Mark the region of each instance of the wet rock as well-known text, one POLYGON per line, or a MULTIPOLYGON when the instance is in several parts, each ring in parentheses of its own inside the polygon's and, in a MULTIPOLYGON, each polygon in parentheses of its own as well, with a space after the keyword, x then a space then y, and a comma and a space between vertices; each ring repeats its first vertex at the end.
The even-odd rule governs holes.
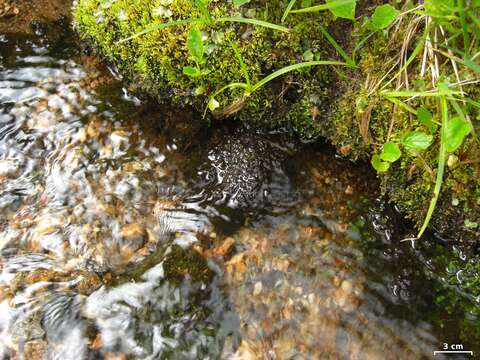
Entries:
POLYGON ((0 286, 0 303, 4 301, 5 300, 9 300, 13 297, 13 293, 10 287, 6 286, 0 286))
POLYGON ((16 320, 11 329, 11 337, 13 342, 17 344, 33 340, 37 340, 42 339, 45 333, 41 325, 41 314, 37 312, 32 312, 23 316, 16 320))
POLYGON ((256 282, 253 289, 253 295, 256 296, 260 295, 263 289, 263 286, 261 282, 259 281, 260 282, 256 282))
POLYGON ((255 346, 251 344, 250 345, 248 341, 242 341, 235 354, 231 355, 228 359, 235 360, 241 360, 239 359, 246 360, 259 360, 258 353, 254 347, 255 346))
POLYGON ((127 356, 123 353, 117 352, 108 352, 104 354, 104 360, 127 360, 127 356))
POLYGON ((118 130, 119 131, 115 131, 110 134, 110 141, 113 147, 117 149, 119 149, 129 143, 129 137, 127 132, 118 130))
POLYGON ((46 341, 42 340, 35 340, 31 341, 28 341, 24 346, 24 355, 25 359, 34 360, 42 360, 47 359, 47 355, 48 345, 46 341))
MULTIPOLYGON (((69 15, 72 4, 72 0, 39 0, 34 2, 26 1, 0 0, 0 33, 14 33, 31 34, 36 30, 30 25, 40 21, 38 19, 49 22, 54 21, 58 21, 63 17, 69 15)), ((57 36, 60 31, 57 29, 57 36)))
POLYGON ((11 281, 10 284, 11 288, 14 293, 19 291, 28 286, 40 282, 46 282, 51 281, 59 275, 56 271, 44 269, 38 269, 28 272, 18 272, 11 281))
POLYGON ((204 253, 206 257, 220 258, 225 259, 231 255, 234 249, 235 243, 235 239, 231 237, 227 237, 217 246, 211 249, 207 249, 204 253))
POLYGON ((356 310, 360 304, 360 300, 359 296, 363 290, 361 285, 354 284, 349 280, 343 280, 340 285, 333 293, 333 297, 334 301, 343 311, 348 312, 352 312, 356 310))
POLYGON ((122 239, 123 246, 128 246, 133 251, 137 250, 143 246, 147 237, 147 231, 143 225, 136 223, 128 224, 123 226, 120 231, 120 235, 122 239))
POLYGON ((118 234, 118 239, 114 244, 105 246, 101 245, 103 256, 106 257, 105 261, 118 272, 125 265, 149 253, 148 249, 145 249, 144 246, 148 240, 148 233, 144 225, 137 223, 123 225, 118 234))
POLYGON ((38 269, 28 272, 18 272, 11 281, 10 284, 11 291, 14 293, 21 291, 31 285, 44 283, 42 287, 37 286, 34 294, 39 295, 50 291, 50 286, 54 286, 56 284, 63 284, 66 288, 70 287, 80 294, 88 295, 103 285, 102 281, 96 273, 80 270, 71 272, 61 272, 53 270, 43 269, 38 269))
POLYGON ((243 276, 247 268, 246 259, 247 255, 246 251, 241 253, 237 254, 230 259, 225 265, 227 272, 233 281, 238 282, 243 276))
POLYGON ((104 284, 101 279, 96 273, 92 272, 83 271, 79 271, 72 273, 73 278, 76 278, 78 282, 76 284, 74 289, 80 294, 85 295, 89 295, 99 288, 104 284))
POLYGON ((9 17, 14 16, 19 14, 19 10, 17 6, 15 4, 13 0, 4 0, 0 1, 0 18, 9 17))
POLYGON ((86 133, 90 139, 96 139, 100 136, 102 129, 102 122, 96 115, 92 115, 90 118, 86 129, 86 133))
POLYGON ((102 348, 103 344, 101 333, 98 333, 95 337, 94 339, 89 346, 90 348, 90 349, 98 351, 99 350, 102 348))
POLYGON ((6 159, 8 160, 0 160, 0 179, 6 177, 12 177, 17 176, 20 170, 20 165, 18 161, 14 160, 10 160, 6 159))

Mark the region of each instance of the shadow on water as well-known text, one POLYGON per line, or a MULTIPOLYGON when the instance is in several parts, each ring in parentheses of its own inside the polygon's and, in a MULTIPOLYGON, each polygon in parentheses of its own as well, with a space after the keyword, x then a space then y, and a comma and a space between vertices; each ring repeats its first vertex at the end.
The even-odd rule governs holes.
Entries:
POLYGON ((0 35, 0 248, 1 252, 0 305, 0 357, 34 359, 128 358, 133 359, 193 359, 202 358, 251 359, 428 359, 446 343, 463 345, 466 350, 478 351, 478 304, 472 296, 446 284, 445 258, 448 247, 434 239, 421 245, 400 241, 409 231, 395 212, 377 199, 377 182, 366 166, 338 159, 326 144, 301 144, 282 134, 259 133, 235 123, 206 128, 190 111, 156 105, 132 96, 94 57, 80 53, 75 46, 54 46, 41 39, 0 35))

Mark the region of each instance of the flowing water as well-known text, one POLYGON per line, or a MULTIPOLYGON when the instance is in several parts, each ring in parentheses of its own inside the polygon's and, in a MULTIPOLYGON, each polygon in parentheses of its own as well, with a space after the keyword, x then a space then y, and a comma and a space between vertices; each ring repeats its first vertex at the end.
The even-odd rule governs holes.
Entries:
MULTIPOLYGON (((366 165, 356 165, 336 157, 327 145, 298 143, 281 134, 260 134, 236 124, 222 124, 206 130, 196 114, 141 100, 128 93, 116 76, 69 41, 53 44, 45 37, 0 36, 0 358, 7 359, 429 359, 445 344, 461 344, 465 350, 479 351, 478 300, 448 283, 449 270, 437 255, 449 253, 449 247, 434 238, 422 245, 399 241, 410 232, 393 210, 377 199, 377 182, 366 165)), ((455 358, 437 354, 436 359, 455 358)))

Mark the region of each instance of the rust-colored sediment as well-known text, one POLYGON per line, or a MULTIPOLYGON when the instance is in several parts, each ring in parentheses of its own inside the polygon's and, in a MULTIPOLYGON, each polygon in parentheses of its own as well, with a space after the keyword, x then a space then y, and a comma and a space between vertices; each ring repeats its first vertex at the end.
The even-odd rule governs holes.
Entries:
POLYGON ((0 0, 0 33, 22 33, 27 34, 32 33, 31 23, 35 20, 46 21, 54 21, 66 16, 70 16, 72 4, 72 0, 37 0, 33 1, 29 0, 0 0))

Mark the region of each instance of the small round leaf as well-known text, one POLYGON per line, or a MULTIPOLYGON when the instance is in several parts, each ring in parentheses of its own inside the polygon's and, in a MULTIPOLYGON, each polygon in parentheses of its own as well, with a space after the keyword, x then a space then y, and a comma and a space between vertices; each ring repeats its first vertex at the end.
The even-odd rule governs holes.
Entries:
POLYGON ((445 138, 447 151, 451 153, 458 149, 463 142, 464 138, 470 133, 471 127, 469 122, 458 117, 454 117, 447 122, 445 132, 445 138))
POLYGON ((398 160, 401 156, 401 152, 398 145, 392 142, 388 142, 383 145, 383 149, 381 155, 380 153, 380 158, 385 161, 392 163, 398 160))
POLYGON ((376 8, 372 16, 372 25, 375 30, 383 29, 387 27, 396 19, 400 12, 389 4, 385 4, 376 8))
POLYGON ((410 131, 403 136, 401 144, 408 150, 411 151, 421 151, 426 149, 430 146, 433 141, 433 136, 419 131, 410 131))
POLYGON ((379 173, 385 172, 389 169, 390 165, 390 163, 382 161, 379 155, 373 155, 371 161, 371 163, 374 169, 379 173))

